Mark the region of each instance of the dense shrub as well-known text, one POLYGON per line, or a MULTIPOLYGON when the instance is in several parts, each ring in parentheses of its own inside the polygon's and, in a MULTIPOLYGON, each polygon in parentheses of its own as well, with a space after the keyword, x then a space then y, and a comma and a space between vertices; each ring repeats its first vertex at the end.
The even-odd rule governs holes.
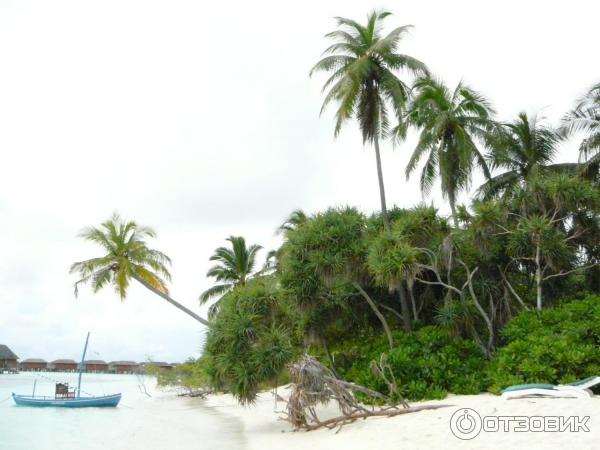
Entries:
POLYGON ((362 338, 335 351, 335 358, 339 373, 345 378, 381 392, 386 392, 387 385, 369 369, 372 360, 379 361, 381 353, 388 354, 388 362, 397 382, 401 395, 408 399, 415 400, 445 397, 448 392, 459 394, 477 394, 486 388, 486 362, 482 359, 480 351, 474 342, 455 337, 435 326, 426 326, 411 334, 399 333, 394 335, 396 346, 390 350, 384 337, 362 338))
POLYGON ((565 383, 595 375, 600 375, 600 295, 590 295, 581 300, 565 301, 560 306, 540 311, 524 311, 507 325, 502 332, 502 345, 490 367, 491 392, 497 392, 510 385, 525 383, 565 383))
POLYGON ((294 348, 284 311, 280 310, 275 299, 282 294, 272 279, 266 277, 253 279, 225 296, 221 302, 219 312, 212 321, 207 336, 202 359, 205 360, 205 373, 212 388, 229 392, 242 404, 249 404, 253 403, 259 390, 267 383, 275 384, 282 370, 294 355, 294 348))

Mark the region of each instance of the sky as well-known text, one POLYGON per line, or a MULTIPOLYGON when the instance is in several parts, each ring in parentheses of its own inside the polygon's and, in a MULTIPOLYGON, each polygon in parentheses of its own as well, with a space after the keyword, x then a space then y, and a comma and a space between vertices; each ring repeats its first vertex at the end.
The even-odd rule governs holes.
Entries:
MULTIPOLYGON (((198 295, 213 283, 205 277, 211 254, 230 235, 242 235, 270 250, 279 244, 275 229, 295 208, 313 212, 332 206, 354 205, 369 214, 379 208, 374 152, 363 144, 355 125, 350 122, 334 140, 332 110, 319 117, 324 77, 307 75, 328 42, 322 36, 335 28, 334 15, 363 20, 372 8, 384 8, 395 14, 386 20, 388 28, 412 23, 414 27, 399 50, 425 62, 436 75, 453 87, 460 79, 492 100, 501 120, 511 120, 522 110, 545 117, 554 125, 584 91, 600 79, 600 61, 597 57, 597 22, 600 6, 588 1, 385 1, 379 2, 330 0, 326 2, 236 1, 220 2, 128 0, 74 1, 0 0, 0 150, 2 157, 0 184, 0 343, 8 345, 22 358, 79 358, 87 330, 92 332, 89 358, 179 361, 200 354, 206 328, 144 289, 133 284, 124 302, 110 288, 96 295, 84 288, 75 300, 69 267, 73 262, 99 256, 98 249, 76 237, 83 227, 98 224, 115 212, 155 229, 159 236, 150 244, 173 258, 171 296, 202 315, 207 309, 198 305, 198 295)), ((408 207, 425 200, 447 213, 449 209, 437 190, 424 200, 419 191, 417 176, 406 182, 404 167, 415 142, 412 134, 402 145, 381 145, 388 204, 408 207)), ((578 155, 573 141, 562 146, 556 161, 575 161, 578 155)))

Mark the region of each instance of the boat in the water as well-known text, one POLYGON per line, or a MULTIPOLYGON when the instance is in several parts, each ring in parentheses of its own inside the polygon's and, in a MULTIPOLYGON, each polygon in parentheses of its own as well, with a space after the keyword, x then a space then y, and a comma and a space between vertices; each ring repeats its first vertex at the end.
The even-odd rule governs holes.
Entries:
POLYGON ((84 364, 89 338, 89 333, 88 333, 79 369, 78 384, 76 389, 70 389, 68 383, 57 383, 55 387, 55 396, 35 396, 35 382, 34 385, 34 391, 32 395, 21 395, 13 393, 12 396, 14 401, 17 405, 24 406, 47 407, 47 406, 76 408, 85 407, 116 407, 121 399, 121 393, 102 396, 81 396, 81 381, 84 364))
POLYGON ((74 408, 81 407, 113 407, 117 406, 121 398, 121 393, 117 394, 105 396, 86 396, 67 399, 62 399, 49 396, 35 396, 19 395, 13 393, 12 396, 16 404, 22 406, 30 406, 41 407, 45 406, 64 407, 70 407, 74 408))

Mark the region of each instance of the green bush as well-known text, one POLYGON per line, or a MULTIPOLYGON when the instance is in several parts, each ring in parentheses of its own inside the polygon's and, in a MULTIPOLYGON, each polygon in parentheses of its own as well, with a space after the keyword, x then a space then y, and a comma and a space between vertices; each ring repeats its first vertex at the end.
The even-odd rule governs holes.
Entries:
POLYGON ((565 383, 595 375, 600 375, 600 295, 589 295, 582 300, 566 301, 557 307, 540 311, 524 311, 507 325, 502 332, 502 345, 490 367, 489 377, 491 382, 490 390, 497 393, 507 386, 525 383, 565 383))
POLYGON ((388 362, 397 382, 400 393, 406 398, 412 400, 443 398, 450 392, 457 394, 478 394, 487 387, 485 376, 487 362, 482 359, 480 351, 474 342, 454 337, 436 326, 426 326, 411 334, 401 333, 394 334, 396 345, 391 351, 384 337, 370 338, 363 338, 336 350, 334 354, 338 370, 344 378, 385 393, 387 389, 386 384, 370 370, 372 360, 379 361, 382 352, 388 354, 388 362))

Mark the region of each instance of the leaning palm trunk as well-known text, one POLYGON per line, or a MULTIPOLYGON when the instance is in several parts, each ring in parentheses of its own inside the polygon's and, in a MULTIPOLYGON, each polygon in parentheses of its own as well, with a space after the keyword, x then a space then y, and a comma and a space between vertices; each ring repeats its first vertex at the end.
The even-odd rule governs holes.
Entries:
POLYGON ((186 307, 173 299, 169 295, 162 291, 156 288, 134 273, 132 277, 141 284, 149 290, 162 298, 174 306, 187 314, 206 326, 209 326, 209 322, 186 307))
POLYGON ((389 232, 390 226, 389 218, 388 216, 386 203, 385 190, 382 169, 381 158, 380 154, 379 141, 376 136, 374 140, 374 145, 376 157, 376 161, 379 187, 381 207, 381 211, 385 230, 389 232))

